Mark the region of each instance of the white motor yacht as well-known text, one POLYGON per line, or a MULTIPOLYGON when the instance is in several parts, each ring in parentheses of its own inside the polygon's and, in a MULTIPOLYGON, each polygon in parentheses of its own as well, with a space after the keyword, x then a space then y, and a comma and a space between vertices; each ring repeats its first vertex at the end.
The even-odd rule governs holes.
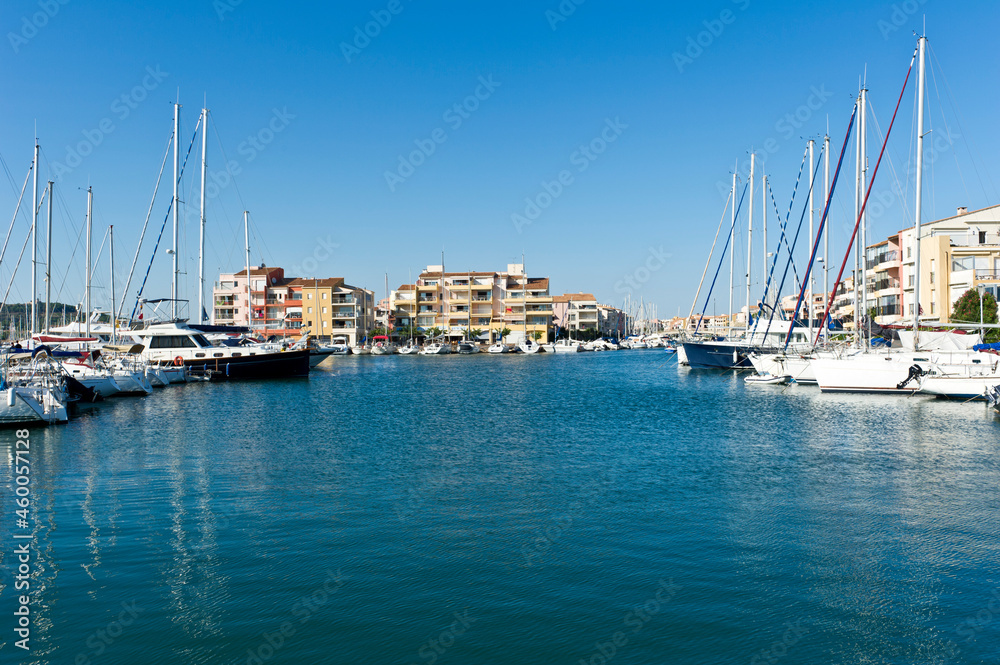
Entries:
POLYGON ((582 351, 582 347, 580 343, 572 340, 562 339, 556 342, 552 345, 553 351, 558 354, 569 353, 576 353, 582 351))

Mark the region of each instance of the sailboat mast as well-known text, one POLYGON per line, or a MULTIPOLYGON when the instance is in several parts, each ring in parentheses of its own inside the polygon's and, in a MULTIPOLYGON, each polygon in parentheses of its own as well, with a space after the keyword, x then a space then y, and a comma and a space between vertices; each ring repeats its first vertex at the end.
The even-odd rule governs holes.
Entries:
POLYGON ((755 153, 751 151, 751 159, 749 187, 750 191, 748 220, 748 249, 746 263, 746 314, 745 323, 748 331, 749 329, 750 305, 751 272, 752 258, 752 234, 753 224, 754 188, 755 153))
POLYGON ((735 240, 736 204, 735 192, 736 194, 738 161, 734 167, 732 188, 731 229, 731 233, 729 245, 730 249, 730 273, 728 319, 727 337, 731 337, 732 333, 733 307, 734 272, 735 240))
POLYGON ((524 263, 524 256, 522 253, 522 262, 521 266, 522 270, 522 299, 523 303, 522 308, 522 319, 524 343, 527 344, 527 318, 526 299, 527 279, 527 275, 524 263))
POLYGON ((764 258, 762 262, 762 284, 767 284, 767 277, 768 263, 767 258, 768 254, 767 250, 768 246, 767 237, 767 178, 766 174, 762 173, 762 218, 764 258))
MULTIPOLYGON (((810 188, 808 194, 808 202, 809 234, 810 242, 815 244, 814 233, 814 171, 815 167, 814 162, 814 140, 810 139, 808 143, 809 175, 810 188)), ((808 281, 807 294, 807 323, 809 339, 813 339, 813 287, 814 279, 810 270, 808 281)))
POLYGON ((244 211, 245 243, 247 282, 247 295, 248 299, 247 306, 247 319, 248 327, 252 333, 251 284, 250 255, 249 232, 248 215, 248 211, 244 211))
POLYGON ((85 298, 86 337, 90 337, 91 331, 91 295, 92 265, 91 265, 92 253, 92 188, 88 186, 88 195, 86 225, 86 265, 85 298))
POLYGON ((117 319, 114 305, 115 301, 114 272, 113 256, 114 252, 113 247, 113 225, 109 225, 109 247, 110 283, 111 307, 110 309, 112 321, 112 343, 115 343, 117 335, 117 319))
POLYGON ((173 203, 172 207, 173 223, 172 271, 171 318, 178 319, 177 301, 179 296, 178 285, 178 254, 179 244, 178 240, 179 228, 179 172, 180 168, 179 141, 179 110, 182 106, 178 103, 174 103, 174 163, 173 186, 173 203))
MULTIPOLYGON (((867 271, 867 227, 868 207, 864 206, 860 229, 860 236, 859 249, 861 253, 861 305, 865 320, 865 333, 862 338, 863 342, 867 347, 870 338, 871 322, 868 312, 868 292, 866 275, 867 271)), ((867 172, 868 168, 867 151, 867 89, 863 87, 861 91, 861 114, 859 127, 861 142, 861 178, 860 183, 861 193, 865 191, 867 184, 867 172)))
POLYGON ((200 204, 200 227, 199 250, 199 281, 198 304, 198 319, 199 323, 205 323, 204 296, 205 287, 204 268, 205 235, 206 215, 206 201, 207 147, 207 108, 202 108, 202 137, 201 181, 200 204))
MULTIPOLYGON (((827 133, 824 138, 824 210, 828 210, 829 194, 830 152, 830 138, 827 133)), ((824 261, 823 265, 824 275, 824 299, 829 298, 829 262, 830 258, 829 249, 829 230, 824 228, 824 261)), ((827 330, 827 340, 829 340, 829 323, 828 318, 825 318, 821 325, 825 326, 827 330)))
POLYGON ((40 152, 39 145, 36 138, 34 149, 33 192, 32 215, 31 238, 32 247, 31 266, 31 303, 30 314, 31 318, 30 331, 31 336, 35 335, 37 318, 36 314, 37 288, 36 282, 37 278, 37 215, 39 202, 38 191, 39 153, 40 152))
POLYGON ((926 36, 921 36, 918 41, 919 51, 918 104, 916 158, 915 207, 914 246, 914 281, 913 325, 914 333, 914 349, 919 349, 920 280, 920 238, 922 203, 923 140, 924 136, 925 58, 926 36))
MULTIPOLYGON (((860 347, 860 322, 862 314, 862 305, 859 300, 860 280, 862 279, 860 257, 861 253, 860 246, 861 242, 854 245, 855 263, 853 290, 854 318, 854 333, 853 340, 855 346, 860 347)), ((854 196, 855 201, 854 219, 860 218, 861 202, 861 159, 862 141, 861 137, 863 133, 862 122, 859 118, 859 130, 856 137, 856 149, 855 160, 856 172, 854 196)), ((859 93, 858 107, 859 115, 864 116, 859 93)))
POLYGON ((53 193, 54 181, 48 181, 48 198, 46 247, 46 267, 45 271, 46 291, 45 318, 42 328, 48 334, 50 326, 51 302, 51 279, 52 245, 53 193))

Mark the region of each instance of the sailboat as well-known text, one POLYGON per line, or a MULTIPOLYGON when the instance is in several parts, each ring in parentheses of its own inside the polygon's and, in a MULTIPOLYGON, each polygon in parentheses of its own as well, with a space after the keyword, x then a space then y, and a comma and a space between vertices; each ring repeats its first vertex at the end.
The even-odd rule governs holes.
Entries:
POLYGON ((522 315, 523 340, 518 344, 518 348, 522 353, 531 354, 538 353, 541 349, 541 345, 536 341, 528 337, 527 330, 527 299, 528 277, 524 264, 524 258, 522 254, 522 262, 521 267, 523 280, 522 285, 523 317, 522 315))
MULTIPOLYGON (((919 60, 918 69, 915 202, 914 221, 914 250, 915 272, 912 343, 909 348, 872 351, 863 337, 860 348, 844 349, 818 354, 810 361, 820 389, 827 392, 855 392, 908 394, 917 389, 921 375, 932 373, 944 375, 969 375, 971 365, 992 366, 996 356, 976 351, 957 349, 931 348, 926 344, 921 346, 919 329, 921 280, 920 259, 920 238, 922 199, 926 36, 920 36, 914 58, 919 60)), ((854 228, 862 222, 863 209, 854 228)), ((869 182, 865 200, 872 189, 869 182)), ((863 317, 855 316, 859 324, 863 317)))
POLYGON ((381 356, 382 355, 390 355, 397 352, 396 345, 392 343, 389 334, 391 328, 392 314, 389 308, 389 302, 388 279, 387 272, 385 275, 386 311, 386 335, 373 336, 373 343, 371 347, 371 355, 381 356))

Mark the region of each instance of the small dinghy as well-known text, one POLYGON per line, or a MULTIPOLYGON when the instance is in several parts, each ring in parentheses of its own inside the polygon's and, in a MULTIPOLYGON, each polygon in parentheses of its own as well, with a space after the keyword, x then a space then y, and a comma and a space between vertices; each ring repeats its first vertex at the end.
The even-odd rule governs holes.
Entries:
POLYGON ((743 378, 747 385, 786 385, 791 379, 790 375, 755 374, 743 378))

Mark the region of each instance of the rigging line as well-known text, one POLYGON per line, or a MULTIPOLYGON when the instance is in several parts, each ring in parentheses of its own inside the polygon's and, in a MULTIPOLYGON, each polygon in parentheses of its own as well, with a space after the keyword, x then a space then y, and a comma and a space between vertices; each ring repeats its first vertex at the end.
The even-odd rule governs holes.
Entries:
POLYGON ((706 276, 717 241, 726 213, 729 209, 729 205, 732 201, 734 192, 731 190, 724 207, 710 253, 705 265, 688 318, 688 322, 692 319, 698 298, 706 276))
MULTIPOLYGON (((962 133, 961 137, 965 135, 962 119, 962 115, 955 102, 955 96, 951 89, 950 83, 946 75, 937 58, 933 48, 928 41, 927 45, 931 53, 932 63, 936 63, 941 70, 941 75, 946 89, 948 93, 948 98, 955 113, 956 119, 959 129, 962 133)), ((987 179, 994 192, 994 199, 1000 198, 997 194, 997 190, 995 185, 987 172, 987 179)), ((973 144, 969 141, 964 141, 966 147, 972 157, 973 144)), ((976 148, 976 157, 977 155, 980 163, 985 164, 986 162, 976 148)), ((987 201, 991 198, 986 193, 985 187, 980 176, 980 183, 984 190, 984 195, 987 201)), ((976 167, 977 177, 980 171, 976 167)), ((973 159, 974 168, 976 163, 973 159)))
MULTIPOLYGON (((957 151, 953 149, 952 154, 958 174, 964 189, 967 201, 971 202, 972 198, 958 159, 957 151)), ((946 115, 944 115, 943 104, 940 103, 941 117, 945 130, 945 137, 949 146, 953 145, 951 130, 948 124, 946 115)), ((941 103, 941 95, 939 91, 935 74, 935 70, 932 61, 931 74, 932 83, 937 100, 941 103)), ((936 142, 932 141, 932 149, 934 149, 936 155, 936 142)), ((979 177, 978 169, 975 168, 975 162, 973 162, 973 169, 979 177)), ((933 186, 932 181, 932 194, 937 190, 933 186)), ((933 180, 933 164, 935 160, 931 161, 933 180)), ((982 188, 982 181, 980 176, 980 185, 982 188)), ((985 196, 985 187, 983 191, 985 196)))
MULTIPOLYGON (((807 198, 803 206, 803 208, 792 243, 792 249, 797 245, 797 241, 801 232, 804 220, 809 207, 809 199, 807 198)), ((785 281, 787 277, 789 265, 793 265, 793 254, 789 249, 789 257, 786 264, 778 290, 779 295, 783 290, 785 281)), ((816 180, 819 177, 820 169, 817 168, 813 170, 813 177, 810 183, 809 192, 813 193, 816 180)), ((765 339, 770 330, 775 313, 773 308, 767 324, 764 333, 765 339)), ((809 277, 810 272, 808 269, 804 275, 804 279, 800 286, 801 294, 805 291, 809 277)), ((792 312, 790 330, 793 325, 799 314, 800 302, 792 312)), ((817 247, 823 230, 822 222, 815 239, 810 239, 817 247)), ((811 308, 813 303, 809 303, 808 308, 810 319, 812 315, 811 308)), ((821 163, 822 157, 820 153, 817 165, 821 163)))
MULTIPOLYGON (((899 107, 906 89, 913 65, 917 55, 917 49, 915 49, 891 120, 871 178, 849 242, 845 256, 834 284, 833 292, 835 293, 839 284, 848 259, 862 219, 865 213, 865 209, 879 169, 891 131, 898 113, 899 107)), ((825 325, 833 299, 830 297, 822 320, 825 325)), ((855 311, 855 327, 856 331, 860 319, 859 312, 855 311)), ((821 327, 813 344, 817 344, 824 327, 821 327)), ((790 328, 788 338, 785 345, 786 349, 791 336, 791 331, 794 326, 794 319, 793 324, 790 328)), ((865 277, 861 275, 856 277, 856 281, 865 277)), ((813 259, 811 258, 809 267, 811 268, 813 259)), ((800 292, 799 301, 804 293, 800 292)), ((814 246, 813 257, 816 249, 814 246)), ((840 166, 838 163, 838 175, 840 166)))
MULTIPOLYGON (((72 266, 75 255, 79 248, 85 229, 85 224, 81 224, 78 230, 76 239, 67 265, 67 269, 63 276, 59 289, 56 296, 57 299, 61 298, 62 292, 70 272, 69 266, 72 266)), ((66 202, 60 191, 58 197, 64 213, 68 218, 72 218, 69 212, 68 204, 66 202)), ((81 282, 84 276, 80 276, 81 282)))
POLYGON ((706 311, 720 270, 731 240, 733 239, 733 232, 749 183, 745 185, 735 212, 731 229, 730 234, 728 234, 726 243, 720 256, 719 263, 711 285, 702 311, 699 317, 698 323, 693 334, 697 334, 706 311))
POLYGON ((243 210, 247 210, 248 209, 243 200, 236 179, 236 174, 229 171, 228 167, 229 159, 221 140, 221 134, 214 119, 214 113, 210 109, 208 114, 211 118, 216 131, 214 132, 219 148, 223 155, 227 168, 226 172, 230 177, 243 210))
POLYGON ((1 165, 13 192, 17 191, 16 185, 16 181, 14 180, 6 161, 3 157, 2 153, 0 153, 0 165, 1 165))
POLYGON ((163 173, 170 151, 173 140, 173 133, 172 131, 166 146, 163 160, 155 183, 152 196, 137 245, 135 253, 128 277, 125 282, 119 306, 115 314, 116 317, 120 317, 122 312, 137 262, 156 198, 159 186, 161 182, 163 173))
MULTIPOLYGON (((214 112, 209 110, 209 114, 216 132, 212 132, 216 139, 217 143, 226 165, 226 172, 234 186, 242 211, 248 210, 239 188, 235 173, 230 170, 228 166, 230 162, 221 139, 221 133, 214 118, 214 112)), ((227 212, 223 209, 223 217, 228 228, 229 236, 234 239, 242 235, 242 231, 238 229, 236 225, 229 216, 227 212)), ((233 245, 230 243, 227 261, 231 261, 231 257, 233 252, 233 245)), ((273 260, 269 255, 268 260, 273 260)), ((220 194, 222 188, 219 186, 220 194)))
POLYGON ((2 251, 0 251, 0 265, 2 265, 3 258, 5 255, 11 233, 13 229, 22 200, 26 187, 31 176, 33 166, 28 171, 14 213, 12 220, 3 245, 2 251))
POLYGON ((24 252, 31 237, 30 229, 24 242, 15 267, 11 275, 9 284, 2 300, 0 300, 0 312, 1 314, 5 305, 16 275, 16 271, 24 254, 24 252))
MULTIPOLYGON (((169 220, 175 202, 172 196, 171 201, 163 222, 155 245, 142 283, 136 295, 136 303, 130 316, 129 321, 133 320, 139 307, 141 297, 148 279, 154 260, 155 262, 156 253, 168 220, 169 220)), ((178 184, 181 180, 197 136, 198 123, 196 127, 179 173, 177 177, 178 184)), ((172 294, 172 298, 177 298, 179 294, 172 294)))
MULTIPOLYGON (((785 231, 793 206, 797 191, 808 155, 808 145, 804 152, 802 161, 800 163, 800 168, 793 190, 784 222, 781 225, 782 232, 779 241, 778 252, 775 253, 774 262, 776 266, 781 240, 784 240, 785 246, 791 257, 792 252, 788 244, 785 235, 785 231)), ((773 207, 779 220, 781 217, 776 204, 773 191, 769 183, 768 187, 773 207)), ((796 283, 799 283, 795 266, 793 261, 792 268, 796 283)), ((819 155, 822 156, 822 148, 819 155)), ((772 267, 772 273, 774 268, 772 267)))
MULTIPOLYGON (((895 190, 899 195, 899 202, 903 209, 904 219, 909 218, 910 214, 908 206, 906 202, 907 198, 902 195, 904 191, 897 174, 892 158, 890 157, 888 162, 893 178, 893 183, 896 189, 895 190)), ((868 105, 871 109, 871 117, 875 126, 877 135, 880 140, 884 140, 884 136, 878 123, 873 104, 869 100, 868 105)), ((869 220, 873 219, 870 215, 869 220)), ((883 204, 885 208, 889 207, 883 204)))
MULTIPOLYGON (((774 255, 773 265, 776 265, 777 260, 780 253, 782 239, 784 241, 786 250, 787 250, 791 256, 791 248, 788 247, 787 239, 784 234, 787 224, 787 220, 779 226, 782 232, 780 235, 778 249, 774 255)), ((794 278, 794 282, 797 289, 800 282, 797 273, 796 267, 793 260, 792 267, 794 278)), ((776 210, 776 202, 774 198, 774 194, 769 183, 768 188, 772 203, 776 210)), ((780 214, 778 216, 780 220, 780 214)))

